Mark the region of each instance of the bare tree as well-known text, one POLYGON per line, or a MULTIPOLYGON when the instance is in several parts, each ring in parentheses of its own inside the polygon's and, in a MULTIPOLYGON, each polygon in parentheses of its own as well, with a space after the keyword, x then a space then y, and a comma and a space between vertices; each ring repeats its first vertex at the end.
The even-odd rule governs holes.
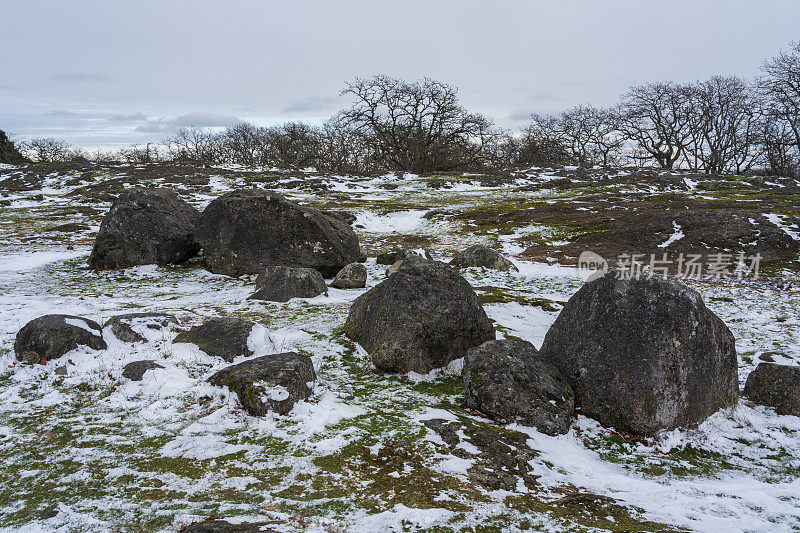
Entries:
POLYGON ((662 168, 671 169, 684 154, 692 138, 691 132, 692 108, 692 87, 665 82, 632 87, 623 97, 620 108, 620 127, 626 138, 633 142, 662 168))
POLYGON ((34 162, 40 163, 63 162, 78 161, 87 159, 86 155, 81 149, 73 147, 64 140, 52 138, 35 138, 22 143, 22 151, 34 162))
POLYGON ((516 162, 518 166, 541 165, 556 165, 572 162, 572 158, 565 141, 562 129, 556 116, 549 115, 531 114, 532 122, 523 129, 521 138, 518 144, 516 162))
POLYGON ((455 88, 443 83, 426 78, 416 82, 408 82, 387 76, 379 75, 367 80, 357 79, 346 86, 341 95, 350 95, 355 101, 351 107, 339 113, 338 119, 346 126, 362 133, 390 168, 419 172, 456 169, 479 164, 484 155, 482 150, 487 141, 498 133, 492 130, 492 123, 482 115, 469 113, 459 104, 455 88))
POLYGON ((685 156, 690 167, 710 173, 735 172, 739 173, 749 170, 755 159, 757 108, 756 101, 749 85, 742 79, 734 76, 726 77, 716 76, 692 86, 692 91, 688 96, 693 99, 691 125, 690 129, 692 141, 685 148, 685 156))
POLYGON ((165 139, 164 144, 172 159, 207 164, 219 162, 222 154, 221 145, 221 135, 207 129, 194 126, 187 126, 179 129, 175 136, 165 139))
POLYGON ((562 140, 571 153, 574 160, 580 165, 588 165, 597 164, 608 165, 624 143, 624 138, 620 135, 618 114, 611 110, 601 109, 589 105, 585 106, 580 105, 561 113, 558 117, 556 127, 560 129, 562 140))
POLYGON ((265 129, 246 122, 240 122, 228 128, 221 136, 220 141, 222 145, 222 156, 226 161, 251 166, 261 162, 263 154, 266 148, 267 139, 266 138, 265 129))
POLYGON ((776 56, 766 61, 761 68, 763 75, 758 81, 759 86, 766 100, 765 112, 769 116, 768 127, 772 134, 767 137, 773 140, 780 139, 779 144, 771 146, 772 150, 783 150, 787 141, 790 143, 789 152, 785 155, 789 156, 787 171, 793 168, 796 173, 797 164, 796 160, 800 158, 800 40, 790 44, 789 51, 782 51, 776 56))

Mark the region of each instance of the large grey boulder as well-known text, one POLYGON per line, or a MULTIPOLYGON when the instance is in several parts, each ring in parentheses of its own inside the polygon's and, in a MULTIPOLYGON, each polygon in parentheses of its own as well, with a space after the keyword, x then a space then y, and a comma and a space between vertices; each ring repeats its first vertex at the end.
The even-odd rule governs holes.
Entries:
POLYGON ((485 246, 479 245, 473 245, 456 254, 449 264, 457 268, 480 267, 503 271, 518 271, 517 267, 508 259, 497 252, 485 246))
POLYGON ((327 287, 321 274, 316 269, 306 268, 273 266, 265 268, 256 280, 256 292, 248 298, 254 299, 278 302, 286 302, 293 298, 311 298, 323 294, 327 294, 327 287))
POLYGON ((199 212, 180 198, 176 192, 170 189, 158 189, 133 188, 123 191, 114 203, 102 222, 89 259, 89 264, 96 269, 118 269, 137 265, 152 264, 163 265, 183 263, 198 254, 200 247, 195 238, 195 226, 199 212))
POLYGON ((358 239, 348 224, 340 218, 309 207, 301 206, 276 193, 261 189, 250 189, 230 192, 212 201, 199 217, 197 237, 203 248, 207 267, 210 271, 234 276, 260 273, 266 266, 288 266, 314 268, 327 277, 332 277, 346 264, 357 261, 360 251, 358 239))
POLYGON ((290 352, 253 358, 238 364, 230 366, 212 375, 208 380, 212 385, 225 386, 237 394, 240 402, 247 412, 254 416, 262 416, 271 411, 285 415, 298 401, 308 398, 311 394, 316 376, 311 359, 308 356, 290 352))
POLYGON ((357 263, 352 263, 345 266, 336 276, 334 280, 331 284, 332 287, 342 289, 347 289, 364 288, 366 284, 367 274, 367 269, 363 264, 357 263))
POLYGON ((584 415, 594 418, 604 425, 635 434, 652 435, 661 430, 700 423, 719 409, 734 405, 738 394, 737 361, 733 335, 722 321, 705 306, 699 293, 680 283, 659 277, 623 279, 617 271, 611 271, 604 276, 585 284, 567 303, 546 335, 540 353, 541 357, 553 363, 570 383, 576 395, 576 405, 584 415))
POLYGON ((35 319, 27 323, 17 334, 14 345, 14 349, 17 359, 32 362, 55 359, 80 346, 85 346, 97 350, 103 350, 107 348, 107 344, 103 339, 100 325, 91 320, 76 316, 56 314, 50 314, 35 319))
POLYGON ((383 371, 404 373, 411 371, 423 373, 445 366, 455 359, 463 357, 468 349, 495 338, 493 326, 468 282, 449 266, 443 263, 410 257, 405 259, 394 274, 356 299, 352 305, 344 328, 347 336, 362 345, 369 353, 375 366, 383 371))
POLYGON ((203 323, 177 335, 173 343, 192 343, 199 347, 202 351, 211 356, 219 357, 229 362, 240 356, 253 356, 253 350, 247 344, 255 323, 242 318, 216 318, 203 323))
POLYGON ((756 369, 749 374, 746 381, 743 394, 755 403, 774 407, 779 414, 785 414, 800 416, 800 367, 770 363, 759 363, 756 369))
POLYGON ((569 430, 574 412, 574 395, 572 389, 556 367, 540 358, 536 349, 530 342, 518 339, 508 339, 496 341, 489 341, 469 350, 465 357, 462 374, 465 387, 465 403, 467 407, 483 412, 496 421, 502 423, 518 422, 522 424, 536 427, 538 431, 551 435, 564 434, 569 430))
POLYGON ((134 330, 134 327, 142 327, 153 330, 166 328, 171 324, 178 324, 177 318, 172 314, 153 312, 142 312, 138 313, 128 313, 114 316, 109 319, 103 324, 103 328, 111 328, 112 334, 120 340, 127 343, 146 342, 146 338, 134 330))

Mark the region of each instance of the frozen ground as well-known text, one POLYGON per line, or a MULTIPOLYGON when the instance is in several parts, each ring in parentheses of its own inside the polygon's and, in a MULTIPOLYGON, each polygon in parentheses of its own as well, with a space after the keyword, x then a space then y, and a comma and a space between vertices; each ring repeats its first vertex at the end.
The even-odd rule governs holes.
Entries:
MULTIPOLYGON (((119 272, 93 273, 86 265, 92 238, 109 200, 99 183, 131 184, 130 174, 55 172, 23 187, 8 188, 0 214, 0 523, 7 531, 176 531, 183 525, 217 515, 232 521, 265 521, 278 531, 489 530, 620 530, 780 531, 800 529, 800 420, 741 400, 735 410, 718 413, 699 427, 670 432, 652 441, 631 440, 580 416, 567 436, 549 437, 522 426, 499 427, 462 408, 457 363, 445 371, 405 377, 374 374, 364 353, 339 333, 351 301, 364 291, 331 289, 328 296, 277 304, 245 300, 253 291, 254 279, 211 275, 197 263, 177 268, 140 267, 119 272), (300 351, 312 356, 319 378, 312 397, 284 417, 253 418, 244 414, 228 391, 207 385, 203 380, 227 363, 204 354, 192 345, 172 343, 178 330, 217 316, 244 316, 264 326, 268 334, 252 335, 258 352, 300 351), (99 321, 130 310, 172 312, 180 318, 181 326, 161 331, 141 329, 148 343, 124 344, 106 330, 107 351, 78 350, 40 367, 17 364, 12 353, 15 333, 29 320, 46 313, 76 314, 99 321), (525 461, 510 470, 497 461, 498 453, 476 446, 478 432, 487 428, 509 447, 505 452, 525 461), (148 372, 139 384, 120 377, 123 365, 137 359, 156 359, 166 368, 148 372), (516 487, 493 486, 475 480, 475 465, 518 476, 516 487), (428 422, 436 419, 461 425, 456 446, 448 445, 428 422), (66 362, 67 376, 57 375, 54 368, 66 362), (58 510, 53 518, 39 518, 42 511, 58 510)), ((521 260, 519 254, 531 240, 559 243, 570 237, 561 227, 501 220, 493 227, 458 215, 500 203, 571 201, 564 191, 530 186, 557 178, 550 170, 535 170, 501 182, 470 176, 425 178, 409 175, 362 179, 273 171, 261 182, 245 171, 212 172, 205 180, 151 177, 141 180, 175 187, 198 208, 226 190, 253 184, 272 187, 301 202, 356 214, 355 228, 369 252, 397 244, 429 248, 438 259, 447 259, 456 250, 479 241, 504 247, 521 269, 513 274, 469 269, 463 274, 477 290, 500 335, 516 335, 539 345, 562 305, 582 284, 574 268, 521 260), (424 217, 433 208, 445 214, 424 217)), ((780 363, 795 364, 800 356, 800 283, 788 267, 764 281, 694 281, 709 307, 727 323, 736 337, 741 384, 765 352, 780 363)), ((639 182, 613 187, 614 196, 660 194, 664 190, 639 182)), ((797 227, 783 214, 765 210, 773 223, 796 235, 797 227)), ((383 268, 370 259, 368 288, 384 278, 383 268)), ((706 194, 693 184, 672 192, 689 197, 706 194)), ((593 207, 575 197, 576 209, 593 207)))

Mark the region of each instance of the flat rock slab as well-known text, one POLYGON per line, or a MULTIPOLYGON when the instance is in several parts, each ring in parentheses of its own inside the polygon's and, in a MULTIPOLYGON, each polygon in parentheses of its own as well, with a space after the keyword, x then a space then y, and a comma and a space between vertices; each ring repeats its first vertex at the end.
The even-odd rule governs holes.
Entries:
POLYGON ((759 363, 756 369, 748 375, 743 393, 749 399, 758 404, 774 407, 779 414, 784 414, 800 416, 800 367, 770 363, 759 363))
POLYGON ((130 343, 139 342, 146 342, 146 339, 132 328, 132 325, 144 326, 150 329, 160 329, 168 327, 171 324, 179 324, 177 319, 173 314, 157 313, 144 313, 130 313, 117 315, 109 319, 104 323, 103 328, 110 327, 113 334, 121 341, 130 343))
POLYGON ((134 188, 123 191, 115 201, 102 222, 89 259, 89 264, 96 269, 119 269, 137 265, 151 264, 162 265, 183 263, 198 254, 200 247, 195 238, 195 225, 200 212, 180 198, 174 190, 159 188, 134 188))
POLYGON ((465 355, 467 350, 496 337, 491 321, 486 315, 469 283, 452 268, 444 263, 409 257, 403 261, 396 272, 385 280, 357 298, 352 305, 344 327, 347 336, 360 344, 371 355, 373 364, 385 372, 415 372, 426 373, 435 368, 440 368, 465 355))
POLYGON ((192 328, 188 331, 178 334, 173 343, 193 343, 208 355, 221 358, 229 362, 240 356, 253 356, 253 349, 247 345, 255 323, 241 318, 215 318, 192 328))
POLYGON ((153 360, 140 360, 142 361, 137 361, 126 364, 123 369, 122 376, 132 381, 140 381, 143 379, 143 375, 149 370, 156 369, 164 367, 153 360))
POLYGON ((292 352, 287 352, 254 358, 219 371, 208 379, 209 383, 218 386, 226 386, 238 396, 240 402, 247 412, 254 416, 262 416, 271 411, 280 414, 287 414, 297 402, 311 396, 316 375, 310 357, 292 352))
POLYGON ((37 318, 29 322, 17 333, 14 348, 17 359, 30 361, 37 356, 39 360, 50 360, 58 358, 81 345, 97 350, 106 350, 107 345, 102 336, 102 329, 99 324, 91 320, 71 315, 51 314, 37 318))
POLYGON ((253 299, 278 302, 286 302, 293 298, 310 298, 328 293, 324 278, 317 270, 309 268, 273 266, 266 267, 258 277, 256 281, 257 291, 248 298, 253 299))
POLYGON ((465 403, 467 407, 483 412, 496 421, 502 423, 518 422, 524 425, 533 426, 538 430, 549 435, 565 434, 569 431, 574 413, 574 395, 572 389, 556 367, 540 358, 536 349, 530 342, 517 339, 489 341, 469 350, 466 354, 462 373, 465 387, 465 403))

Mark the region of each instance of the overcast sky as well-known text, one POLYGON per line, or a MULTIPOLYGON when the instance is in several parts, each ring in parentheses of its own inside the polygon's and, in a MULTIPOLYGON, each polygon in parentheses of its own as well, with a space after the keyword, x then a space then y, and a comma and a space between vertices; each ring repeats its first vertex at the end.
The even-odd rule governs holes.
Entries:
POLYGON ((337 95, 348 79, 380 73, 411 79, 428 76, 457 86, 463 103, 470 109, 487 114, 504 127, 518 127, 531 112, 552 112, 580 103, 611 105, 628 86, 650 81, 690 81, 716 74, 755 75, 761 62, 800 37, 800 2, 796 0, 672 0, 665 2, 643 0, 453 1, 234 1, 76 1, 0 0, 0 128, 22 138, 53 135, 83 146, 111 146, 161 140, 182 125, 222 126, 240 119, 267 125, 294 119, 319 123, 345 104, 337 95))

